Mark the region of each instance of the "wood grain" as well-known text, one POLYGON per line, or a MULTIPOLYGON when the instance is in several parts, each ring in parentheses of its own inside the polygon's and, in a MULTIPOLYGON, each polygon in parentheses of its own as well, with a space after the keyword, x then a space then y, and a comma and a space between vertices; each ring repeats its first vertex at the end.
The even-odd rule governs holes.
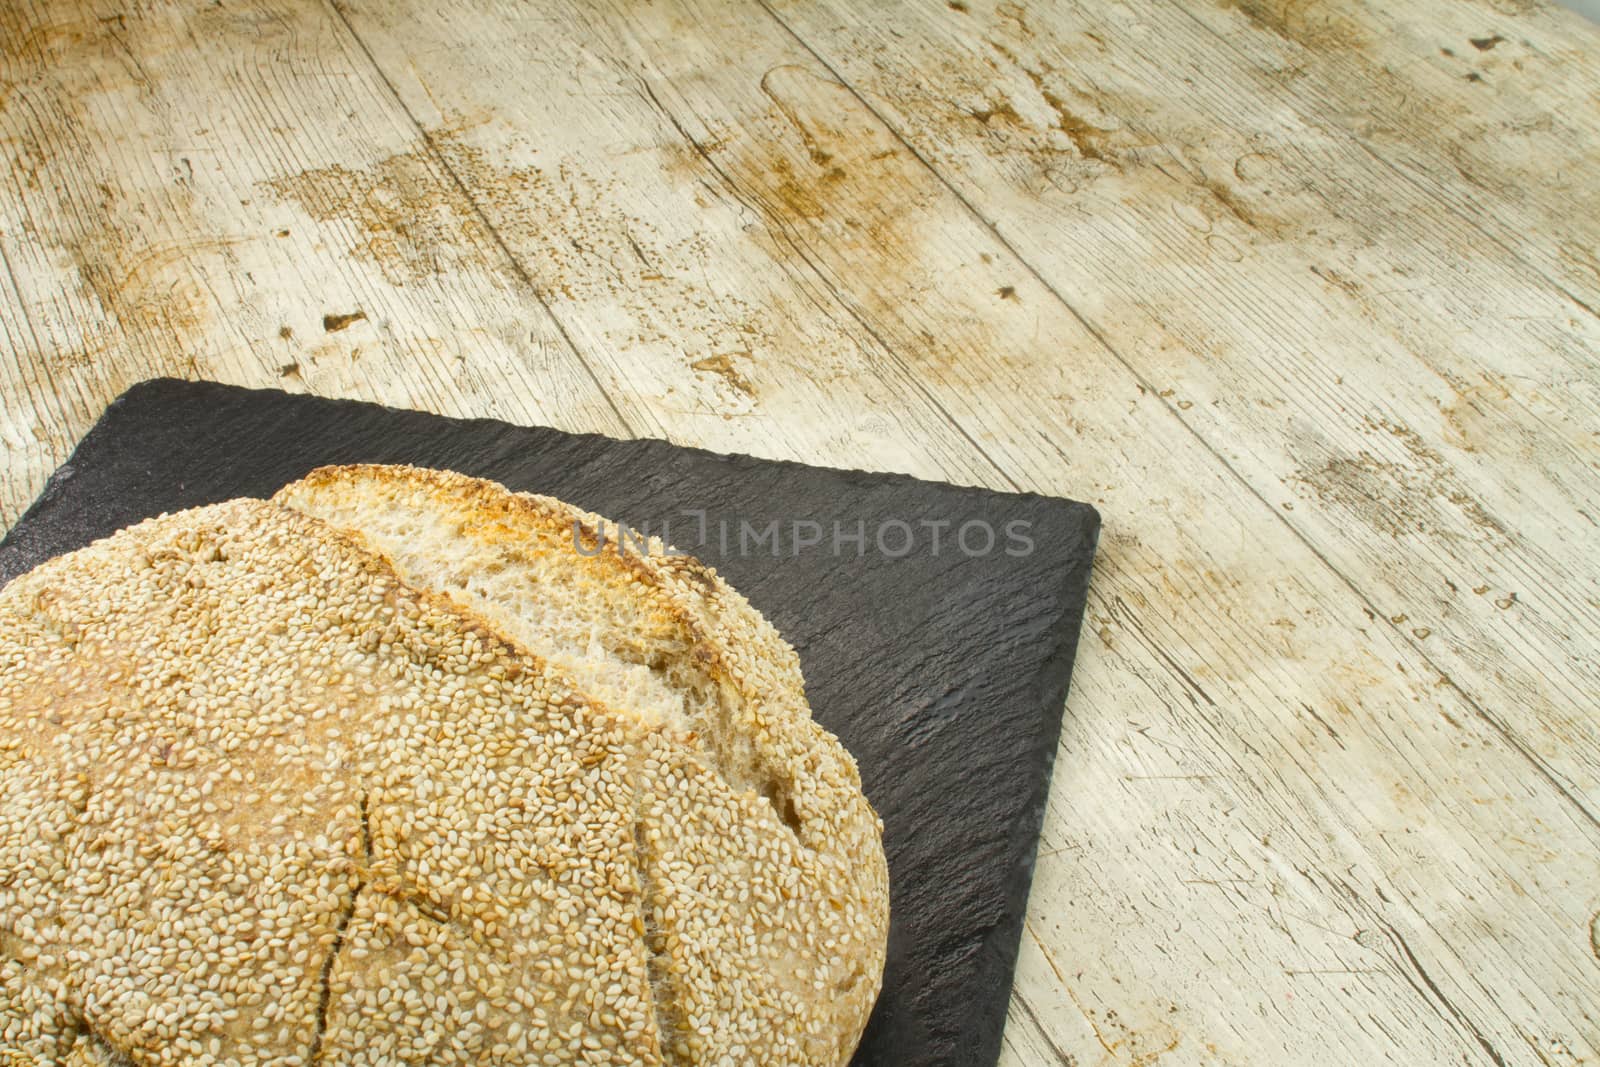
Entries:
POLYGON ((1118 5, 605 3, 240 0, 215 9, 190 3, 6 10, 0 77, 0 239, 7 522, 104 402, 130 380, 162 372, 301 387, 430 408, 1075 496, 1098 505, 1107 522, 1043 840, 1007 1037, 1007 1064, 1432 1062, 1572 1064, 1600 1057, 1595 686, 1596 323, 1582 256, 1594 243, 1594 40, 1542 9, 1506 14, 1477 3, 1263 5, 1150 0, 1118 5), (1465 46, 1483 82, 1459 78, 1432 38, 1478 20, 1522 50, 1465 46), (1550 149, 1550 178, 1518 144, 1550 149))
POLYGON ((1322 0, 1300 4, 1255 0, 1226 4, 1181 1, 1184 13, 1215 33, 1224 59, 1245 63, 1279 83, 1304 115, 1328 128, 1346 130, 1401 183, 1413 186, 1474 224, 1501 256, 1555 285, 1592 314, 1600 313, 1600 191, 1593 179, 1600 124, 1600 29, 1560 4, 1497 0, 1386 4, 1372 0, 1322 0))
MULTIPOLYGON (((829 10, 796 4, 790 28, 865 95, 1060 299, 1073 308, 1226 464, 1359 591, 1370 608, 1456 683, 1593 814, 1600 736, 1589 724, 1600 668, 1586 653, 1600 627, 1600 603, 1541 574, 1588 574, 1600 507, 1597 495, 1600 323, 1553 284, 1529 278, 1517 262, 1482 252, 1483 235, 1447 206, 1393 177, 1350 136, 1286 113, 1266 79, 1245 95, 1229 89, 1251 77, 1217 56, 1209 34, 1155 4, 1136 22, 1092 7, 879 6, 868 16, 841 2, 829 10), (1072 190, 1040 195, 1041 167, 1072 190)), ((1600 159, 1587 172, 1600 188, 1600 159)))
POLYGON ((111 4, 12 4, 0 9, 0 148, 5 164, 0 219, 8 348, 3 434, 10 456, 0 492, 0 517, 9 525, 107 401, 133 382, 165 373, 309 390, 440 410, 628 432, 608 400, 507 258, 325 8, 262 3, 238 8, 148 5, 131 14, 111 4), (310 213, 285 205, 273 191, 327 165, 341 168, 344 182, 310 213), (427 188, 429 210, 403 219, 394 212, 404 189, 427 188), (424 250, 408 259, 385 236, 387 222, 407 227, 424 250), (362 181, 366 162, 397 158, 380 180, 362 181), (448 241, 427 243, 434 230, 449 230, 448 241))

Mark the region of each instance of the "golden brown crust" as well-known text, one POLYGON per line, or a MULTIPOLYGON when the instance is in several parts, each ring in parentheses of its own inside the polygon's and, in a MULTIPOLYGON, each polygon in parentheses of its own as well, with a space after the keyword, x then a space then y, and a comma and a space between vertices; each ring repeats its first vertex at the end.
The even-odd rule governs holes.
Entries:
POLYGON ((18 578, 0 594, 0 1047, 40 1062, 103 1062, 105 1052, 138 1065, 223 1062, 388 1063, 659 1062, 635 855, 634 729, 447 602, 403 585, 386 562, 318 521, 270 503, 240 500, 146 522, 18 578))
MULTIPOLYGON (((428 509, 449 529, 503 568, 559 561, 596 599, 620 598, 648 632, 631 636, 672 650, 663 669, 678 687, 710 689, 710 699, 692 709, 690 733, 665 727, 646 734, 633 767, 641 807, 639 852, 649 900, 651 947, 657 958, 660 1023, 671 1063, 759 1062, 833 1067, 847 1060, 879 990, 887 923, 887 877, 880 823, 863 796, 855 764, 836 739, 811 721, 797 656, 762 617, 712 569, 652 541, 649 554, 581 554, 573 548, 574 527, 591 552, 605 520, 548 497, 511 493, 499 485, 447 472, 397 467, 324 467, 279 494, 278 500, 360 529, 375 511, 409 514, 428 509)), ((407 545, 380 546, 403 558, 407 545)))
MULTIPOLYGON (((576 523, 591 550, 599 528, 616 524, 551 497, 512 493, 496 483, 447 471, 394 465, 349 465, 318 468, 274 498, 295 507, 311 492, 343 494, 354 484, 378 485, 408 504, 420 489, 437 505, 462 518, 485 543, 519 543, 538 536, 542 551, 564 553, 574 568, 614 588, 619 596, 650 601, 666 622, 691 637, 694 655, 711 681, 734 689, 738 700, 722 702, 736 708, 742 718, 726 725, 754 746, 757 766, 745 767, 740 753, 717 752, 720 770, 737 784, 793 790, 806 784, 829 788, 830 795, 808 805, 820 812, 843 808, 871 810, 859 799, 860 778, 852 757, 810 719, 798 657, 759 613, 710 567, 691 557, 669 553, 659 539, 651 538, 649 555, 609 550, 586 556, 567 548, 576 523)), ((806 798, 787 795, 777 799, 780 808, 796 807, 795 829, 812 848, 829 848, 837 844, 837 833, 817 833, 801 808, 806 798)))

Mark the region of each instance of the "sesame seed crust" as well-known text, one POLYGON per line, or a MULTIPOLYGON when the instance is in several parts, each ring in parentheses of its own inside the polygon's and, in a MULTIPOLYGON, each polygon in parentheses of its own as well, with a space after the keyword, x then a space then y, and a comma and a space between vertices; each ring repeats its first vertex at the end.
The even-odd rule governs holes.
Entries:
MULTIPOLYGON (((512 493, 497 484, 446 472, 387 466, 324 467, 282 491, 276 500, 354 530, 391 559, 405 581, 440 591, 524 648, 540 654, 557 638, 525 619, 553 580, 581 601, 578 612, 613 661, 646 662, 665 687, 684 695, 680 714, 641 716, 629 772, 636 798, 635 847, 663 1057, 669 1065, 763 1064, 832 1067, 848 1062, 880 988, 888 923, 887 873, 880 822, 863 795, 857 767, 838 740, 811 720, 798 657, 758 612, 710 568, 651 539, 643 551, 578 553, 573 532, 593 552, 604 520, 552 498, 512 493), (421 515, 449 535, 429 540, 421 515)), ((626 714, 627 702, 593 689, 626 714)))
POLYGON ((567 679, 442 598, 406 586, 382 557, 322 522, 275 504, 240 500, 148 521, 39 568, 0 591, 0 1063, 119 1064, 647 1064, 661 1063, 644 937, 645 899, 637 870, 637 724, 576 693, 567 679))

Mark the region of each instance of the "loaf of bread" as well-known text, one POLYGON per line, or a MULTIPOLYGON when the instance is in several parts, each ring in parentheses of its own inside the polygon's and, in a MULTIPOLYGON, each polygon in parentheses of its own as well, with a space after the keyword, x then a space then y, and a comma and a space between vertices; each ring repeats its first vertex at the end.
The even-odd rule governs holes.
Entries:
POLYGON ((39 568, 0 591, 0 1064, 844 1064, 854 1047, 881 982, 887 923, 887 880, 879 825, 844 749, 809 718, 796 656, 748 604, 708 569, 681 557, 577 553, 572 538, 595 537, 597 520, 550 500, 439 472, 365 467, 321 470, 267 502, 241 500, 151 520, 39 568))
POLYGON ((395 466, 324 468, 280 492, 274 500, 359 534, 390 559, 407 583, 443 593, 525 649, 535 650, 602 702, 639 716, 640 865, 660 1031, 670 1063, 841 1064, 848 1059, 879 990, 887 925, 887 877, 879 821, 864 798, 852 758, 809 715, 798 658, 767 622, 709 568, 654 541, 646 547, 601 543, 602 520, 551 498, 511 493, 496 484, 445 472, 395 466))

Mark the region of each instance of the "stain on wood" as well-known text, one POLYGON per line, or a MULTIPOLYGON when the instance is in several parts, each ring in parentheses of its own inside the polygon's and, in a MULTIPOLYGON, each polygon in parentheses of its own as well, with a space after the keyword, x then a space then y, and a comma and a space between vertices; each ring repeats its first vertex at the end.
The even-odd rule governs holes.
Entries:
POLYGON ((322 325, 324 333, 335 333, 345 330, 353 324, 368 319, 364 311, 358 309, 352 312, 323 314, 322 325))
MULTIPOLYGON (((733 357, 727 354, 718 354, 689 362, 691 369, 717 376, 730 387, 748 396, 755 397, 755 391, 747 378, 739 372, 733 361, 733 357)), ((749 353, 745 352, 738 355, 748 358, 749 353)))
POLYGON ((1217 6, 1226 10, 1236 11, 1255 25, 1275 35, 1302 47, 1322 53, 1360 50, 1369 42, 1370 36, 1358 20, 1345 16, 1330 5, 1285 3, 1281 0, 1223 0, 1217 6))
MULTIPOLYGON (((270 194, 295 205, 317 222, 356 227, 352 251, 381 270, 386 279, 399 287, 466 267, 494 269, 478 257, 492 255, 492 239, 451 177, 428 146, 421 146, 357 169, 339 164, 300 172, 263 183, 270 194)), ((512 197, 530 176, 497 176, 494 186, 512 197)))

